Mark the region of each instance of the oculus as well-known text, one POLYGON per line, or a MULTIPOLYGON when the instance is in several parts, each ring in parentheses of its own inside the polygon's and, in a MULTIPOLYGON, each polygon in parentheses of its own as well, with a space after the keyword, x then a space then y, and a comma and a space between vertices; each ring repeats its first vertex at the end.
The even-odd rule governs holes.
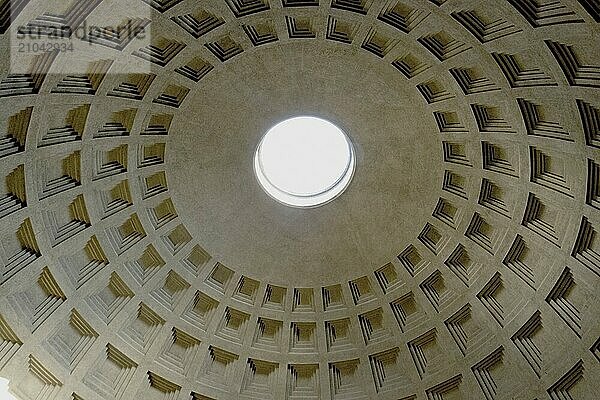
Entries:
POLYGON ((254 159, 254 170, 258 181, 264 190, 274 199, 286 205, 301 208, 317 207, 333 200, 347 188, 353 176, 355 165, 355 153, 350 139, 340 128, 327 120, 310 116, 299 116, 280 122, 267 131, 257 147, 254 159))

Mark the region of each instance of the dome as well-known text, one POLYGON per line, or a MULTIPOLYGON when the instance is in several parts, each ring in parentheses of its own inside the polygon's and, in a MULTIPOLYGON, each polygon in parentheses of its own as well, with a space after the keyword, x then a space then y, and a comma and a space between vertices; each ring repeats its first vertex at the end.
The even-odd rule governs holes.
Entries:
POLYGON ((96 0, 0 0, 0 42, 7 53, 0 63, 0 186, 0 383, 18 400, 116 400, 141 397, 150 400, 306 399, 311 400, 505 400, 598 400, 600 371, 600 89, 600 3, 596 0, 96 0), (272 139, 296 121, 321 124, 295 128, 293 139, 272 139))

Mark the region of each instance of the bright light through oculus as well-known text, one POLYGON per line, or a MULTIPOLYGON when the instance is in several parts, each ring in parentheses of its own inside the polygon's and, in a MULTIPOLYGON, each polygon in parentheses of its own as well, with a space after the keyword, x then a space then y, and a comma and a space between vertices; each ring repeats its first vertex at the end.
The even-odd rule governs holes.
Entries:
POLYGON ((279 201, 291 206, 300 207, 312 207, 323 204, 333 199, 345 189, 351 180, 355 164, 354 152, 350 141, 343 131, 333 124, 323 119, 312 117, 296 117, 281 122, 273 127, 265 134, 256 151, 254 165, 258 180, 267 193, 279 201))
POLYGON ((0 377, 0 399, 3 400, 17 400, 13 395, 9 393, 9 388, 8 390, 9 382, 7 379, 0 377))

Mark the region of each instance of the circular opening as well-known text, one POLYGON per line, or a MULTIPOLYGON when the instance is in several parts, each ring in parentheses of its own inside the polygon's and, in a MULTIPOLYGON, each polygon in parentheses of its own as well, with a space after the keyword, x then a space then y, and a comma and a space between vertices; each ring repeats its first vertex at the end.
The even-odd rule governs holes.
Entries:
POLYGON ((17 400, 9 391, 9 381, 5 378, 0 377, 0 399, 7 400, 17 400))
POLYGON ((329 202, 345 190, 352 178, 355 164, 355 156, 351 142, 342 130, 330 122, 316 117, 303 116, 285 120, 272 127, 263 137, 256 151, 254 165, 256 176, 263 189, 275 199, 287 205, 297 207, 314 207, 329 202))

